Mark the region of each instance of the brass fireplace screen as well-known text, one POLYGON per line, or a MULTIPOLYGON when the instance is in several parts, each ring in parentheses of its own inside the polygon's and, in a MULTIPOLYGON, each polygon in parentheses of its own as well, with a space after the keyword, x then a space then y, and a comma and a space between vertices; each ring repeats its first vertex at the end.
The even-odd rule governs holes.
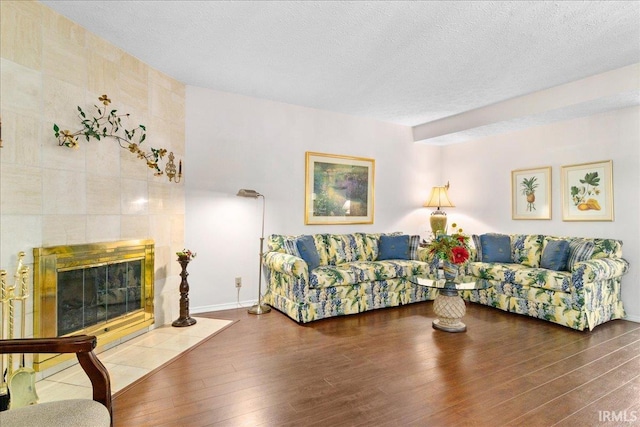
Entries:
MULTIPOLYGON (((68 246, 60 246, 34 249, 34 337, 53 337, 80 334, 97 335, 99 347, 154 324, 153 288, 154 278, 154 244, 152 240, 133 240, 68 246)), ((43 354, 34 356, 34 369, 40 371, 72 357, 68 355, 50 355, 43 354)))

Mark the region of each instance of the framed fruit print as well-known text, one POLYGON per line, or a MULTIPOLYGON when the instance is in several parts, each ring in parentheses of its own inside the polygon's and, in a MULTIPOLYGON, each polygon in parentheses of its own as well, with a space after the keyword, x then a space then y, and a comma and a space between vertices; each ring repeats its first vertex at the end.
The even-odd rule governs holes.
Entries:
POLYGON ((539 168, 514 170, 511 172, 512 190, 512 219, 517 220, 551 220, 551 167, 541 167, 539 168))
POLYGON ((614 217, 613 200, 612 160, 563 166, 561 170, 562 190, 562 209, 563 221, 613 221, 614 217))

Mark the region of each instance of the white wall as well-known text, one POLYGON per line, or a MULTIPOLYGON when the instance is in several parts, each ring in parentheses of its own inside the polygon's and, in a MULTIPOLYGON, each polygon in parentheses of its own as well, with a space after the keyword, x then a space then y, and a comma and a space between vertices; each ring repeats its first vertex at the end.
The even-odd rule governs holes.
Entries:
POLYGON ((234 278, 241 275, 244 284, 239 299, 247 305, 257 299, 257 288, 261 201, 235 197, 238 188, 252 188, 266 195, 266 234, 369 231, 401 231, 426 234, 429 210, 421 207, 432 186, 451 181, 450 195, 457 207, 447 209, 450 224, 455 221, 469 234, 496 231, 508 233, 538 233, 565 236, 586 236, 616 238, 624 241, 623 255, 631 264, 631 270, 623 280, 623 300, 630 320, 640 321, 640 291, 638 269, 640 262, 640 110, 636 107, 537 127, 460 144, 438 147, 413 142, 410 128, 344 115, 193 87, 186 87, 186 245, 200 254, 189 268, 190 304, 194 313, 236 306, 234 278), (304 172, 305 150, 374 158, 376 162, 375 221, 373 225, 304 226, 304 172), (613 159, 615 214, 614 222, 563 222, 561 208, 560 166, 613 159), (552 220, 511 220, 511 170, 541 166, 552 166, 552 220))
POLYGON ((640 321, 640 145, 640 108, 634 107, 533 128, 465 143, 442 147, 443 165, 443 179, 451 179, 451 185, 461 189, 456 197, 457 213, 464 218, 465 230, 470 233, 482 233, 490 231, 509 233, 537 233, 561 236, 578 236, 615 238, 623 241, 623 255, 631 264, 630 271, 622 280, 623 301, 630 320, 640 321), (609 159, 613 160, 614 210, 615 220, 611 222, 562 222, 561 189, 561 166, 609 159), (511 220, 511 170, 540 167, 552 166, 552 220, 511 220))
MULTIPOLYGON (((429 210, 421 207, 432 186, 441 184, 439 162, 440 148, 413 143, 411 128, 361 118, 188 86, 186 92, 186 132, 187 146, 185 166, 186 198, 186 245, 199 255, 189 266, 190 304, 193 313, 235 306, 237 297, 233 279, 239 275, 244 280, 239 301, 253 301, 257 299, 258 258, 262 201, 234 196, 240 188, 255 189, 266 196, 266 216, 265 235, 363 231, 380 232, 400 230, 409 233, 426 234, 429 210), (304 226, 305 151, 350 155, 375 159, 375 216, 373 225, 304 226)), ((458 190, 452 188, 451 195, 455 199, 458 190)))

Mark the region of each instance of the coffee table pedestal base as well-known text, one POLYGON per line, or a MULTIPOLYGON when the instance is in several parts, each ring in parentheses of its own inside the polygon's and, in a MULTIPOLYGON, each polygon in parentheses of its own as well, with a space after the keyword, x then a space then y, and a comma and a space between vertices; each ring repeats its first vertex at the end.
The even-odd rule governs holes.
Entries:
POLYGON ((452 289, 439 289, 438 294, 433 304, 434 313, 439 317, 432 324, 432 328, 448 332, 462 332, 466 331, 466 325, 461 321, 465 314, 466 308, 464 301, 459 295, 458 290, 452 289))

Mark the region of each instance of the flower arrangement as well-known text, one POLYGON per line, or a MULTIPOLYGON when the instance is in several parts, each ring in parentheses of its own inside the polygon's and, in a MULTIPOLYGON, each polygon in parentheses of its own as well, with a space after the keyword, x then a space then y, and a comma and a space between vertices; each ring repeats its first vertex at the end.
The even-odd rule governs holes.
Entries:
POLYGON ((179 260, 186 260, 190 261, 191 259, 196 257, 197 254, 188 249, 184 249, 181 251, 176 252, 176 256, 177 255, 179 260))
MULTIPOLYGON (((439 234, 426 246, 434 257, 457 264, 461 264, 467 261, 470 255, 468 246, 469 236, 464 234, 462 229, 458 228, 457 232, 450 234, 439 234)), ((457 228, 457 224, 453 223, 452 228, 457 228)))

